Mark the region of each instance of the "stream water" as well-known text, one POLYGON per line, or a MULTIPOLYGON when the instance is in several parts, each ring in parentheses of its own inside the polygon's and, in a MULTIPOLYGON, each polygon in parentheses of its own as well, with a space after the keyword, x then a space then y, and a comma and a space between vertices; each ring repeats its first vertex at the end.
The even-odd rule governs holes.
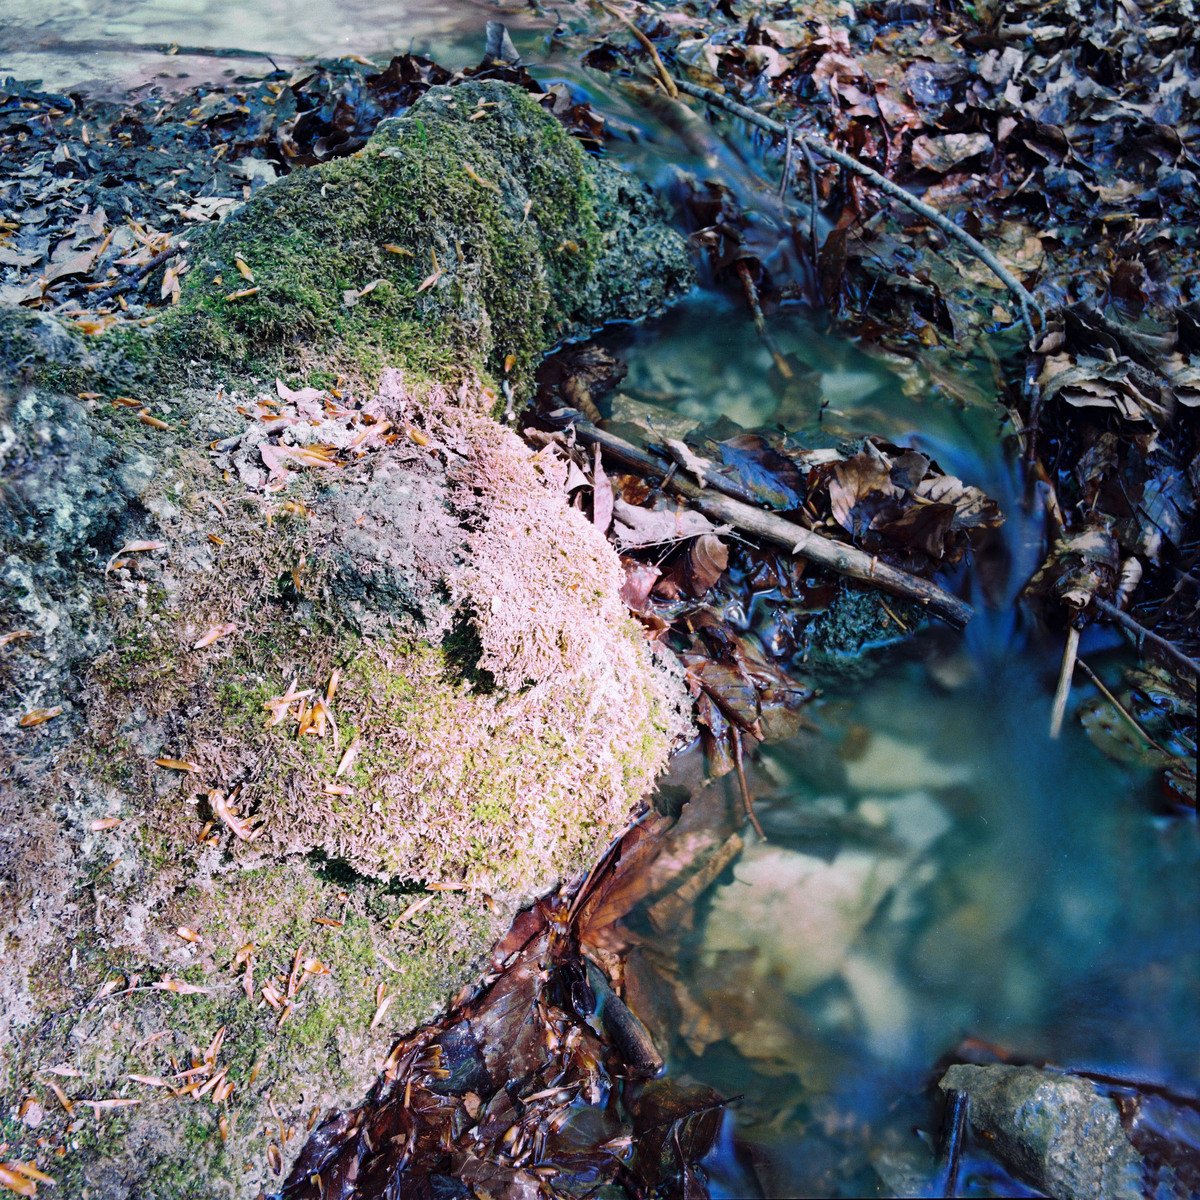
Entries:
MULTIPOLYGON (((1038 536, 1016 499, 1012 470, 1000 452, 995 407, 953 405, 915 390, 879 361, 793 312, 772 323, 782 348, 819 372, 826 427, 847 434, 875 432, 935 455, 944 467, 1002 499, 1011 583, 961 637, 932 629, 902 648, 878 652, 875 673, 828 685, 812 712, 822 731, 764 748, 753 782, 767 842, 751 841, 664 953, 661 928, 645 926, 656 947, 646 958, 644 992, 653 1011, 655 984, 668 977, 685 985, 695 1006, 673 1025, 672 1069, 744 1097, 731 1120, 767 1195, 930 1194, 935 1158, 914 1128, 936 1135, 923 1093, 939 1059, 969 1035, 1021 1056, 1192 1089, 1200 1075, 1200 840, 1195 823, 1159 817, 1153 775, 1106 760, 1071 720, 1058 742, 1047 736, 1057 654, 1022 623, 1008 593, 1027 577, 1038 536)), ((620 338, 631 369, 613 409, 660 410, 663 422, 706 421, 725 414, 753 426, 774 420, 778 398, 767 382, 769 361, 749 321, 727 301, 700 294, 654 326, 620 338)), ((727 1195, 744 1195, 748 1182, 727 1157, 717 1172, 727 1195)), ((1096 666, 1121 654, 1108 642, 1084 643, 1096 666)), ((788 417, 791 428, 815 426, 819 402, 788 417)), ((989 1194, 984 1172, 962 1194, 989 1194)))
MULTIPOLYGON (((731 1113, 723 1152, 709 1164, 717 1195, 836 1195, 928 1193, 934 1170, 927 1086, 936 1063, 967 1035, 994 1042, 1025 1058, 1157 1080, 1189 1091, 1200 1078, 1200 840, 1195 823, 1160 816, 1151 774, 1102 758, 1072 719, 1058 742, 1046 735, 1057 658, 1020 619, 1012 595, 1035 564, 1039 532, 1021 513, 1015 473, 1000 451, 998 408, 989 403, 986 367, 955 366, 981 402, 948 401, 794 310, 772 318, 779 346, 815 371, 818 400, 783 408, 768 382, 770 360, 739 304, 700 291, 657 323, 611 335, 629 363, 617 414, 677 427, 728 416, 749 427, 771 423, 884 436, 931 452, 945 469, 999 498, 1007 515, 1002 579, 964 637, 934 629, 875 655, 870 670, 824 688, 811 713, 822 731, 764 748, 751 776, 768 841, 752 839, 685 920, 630 966, 650 1012, 673 1012, 676 1020, 655 1028, 674 1071, 742 1097, 731 1113)), ((453 67, 477 60, 490 5, 435 0, 235 3, 231 0, 1 1, 0 73, 111 92, 150 82, 179 83, 260 68, 258 61, 138 49, 149 44, 225 47, 283 55, 427 51, 453 67)), ((619 155, 651 176, 665 171, 671 135, 611 95, 608 107, 644 135, 618 146, 619 155)), ((1122 653, 1112 642, 1084 642, 1083 655, 1100 671, 1122 653)), ((538 72, 604 93, 577 70, 552 66, 538 72)), ((995 1194, 982 1168, 964 1183, 970 1194, 995 1194)))

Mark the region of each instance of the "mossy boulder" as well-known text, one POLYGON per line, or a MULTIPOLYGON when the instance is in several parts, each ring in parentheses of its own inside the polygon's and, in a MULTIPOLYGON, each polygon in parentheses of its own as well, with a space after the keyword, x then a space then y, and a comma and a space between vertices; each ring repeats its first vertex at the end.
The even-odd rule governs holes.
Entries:
POLYGON ((684 246, 646 192, 592 159, 526 93, 494 83, 433 90, 354 158, 291 175, 197 238, 181 302, 149 330, 112 330, 89 354, 46 319, 1 314, 0 446, 7 487, 0 522, 0 635, 0 692, 2 938, 3 1135, 11 1156, 37 1160, 67 1196, 255 1196, 284 1170, 316 1116, 360 1100, 393 1036, 435 1012, 473 973, 520 904, 584 869, 649 787, 675 736, 678 702, 618 599, 620 564, 600 533, 567 502, 565 467, 550 448, 536 455, 488 414, 520 400, 538 354, 558 338, 657 307, 691 279, 684 246))
POLYGON ((285 177, 198 240, 179 306, 160 323, 158 343, 177 355, 246 366, 310 365, 355 374, 390 365, 439 376, 465 369, 522 387, 546 347, 615 317, 638 318, 661 307, 691 283, 691 267, 680 236, 663 223, 661 208, 645 189, 602 160, 591 158, 532 94, 493 81, 432 88, 404 116, 383 122, 360 153, 285 177))

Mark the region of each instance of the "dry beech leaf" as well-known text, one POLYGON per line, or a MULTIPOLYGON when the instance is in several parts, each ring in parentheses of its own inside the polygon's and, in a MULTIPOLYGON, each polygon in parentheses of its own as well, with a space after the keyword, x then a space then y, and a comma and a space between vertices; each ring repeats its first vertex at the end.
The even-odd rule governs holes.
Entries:
POLYGON ((180 772, 196 772, 200 769, 198 765, 189 761, 166 757, 154 759, 155 765, 167 769, 180 772))
POLYGON ((63 706, 59 705, 47 708, 35 708, 28 711, 19 718, 18 725, 22 728, 33 728, 46 723, 61 715, 64 710, 63 706))
POLYGON ((170 978, 153 982, 150 988, 183 995, 192 995, 209 994, 212 989, 198 985, 191 984, 181 980, 170 978))

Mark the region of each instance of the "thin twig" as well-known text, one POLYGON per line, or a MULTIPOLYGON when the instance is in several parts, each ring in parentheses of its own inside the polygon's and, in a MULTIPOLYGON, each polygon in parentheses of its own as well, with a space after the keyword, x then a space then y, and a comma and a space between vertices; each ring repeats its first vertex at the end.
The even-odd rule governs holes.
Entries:
MULTIPOLYGON (((938 616, 959 627, 965 626, 975 612, 970 604, 930 582, 887 564, 854 546, 804 528, 776 514, 735 499, 708 491, 677 475, 668 482, 662 481, 659 486, 688 500, 699 511, 710 518, 806 558, 820 566, 888 592, 914 600, 938 616)), ((642 475, 661 481, 667 467, 658 459, 586 420, 576 410, 562 409, 547 418, 559 428, 573 427, 578 440, 588 445, 599 443, 607 456, 642 475)))
POLYGON ((1126 709, 1092 669, 1080 658, 1076 663, 1085 673, 1105 698, 1150 747, 1169 757, 1174 757, 1153 739, 1137 720, 1126 709))
POLYGON ((1099 611, 1117 621, 1136 636, 1139 641, 1148 641, 1163 651, 1173 663, 1196 676, 1200 676, 1200 662, 1188 656, 1172 642, 1144 626, 1129 614, 1112 603, 1096 595, 1092 600, 1099 611))
POLYGON ((747 260, 743 258, 737 261, 736 270, 742 283, 758 336, 771 355, 776 367, 783 379, 787 380, 793 378, 794 372, 779 349, 767 326, 756 285, 751 274, 747 260))
POLYGON ((103 302, 131 289, 155 269, 163 264, 186 248, 186 243, 180 243, 156 254, 149 260, 124 276, 111 286, 95 294, 91 299, 96 303, 103 302))
POLYGON ((601 6, 604 10, 627 26, 649 55, 655 67, 658 76, 667 94, 673 99, 678 98, 678 88, 676 82, 667 70, 652 40, 629 18, 602 1, 601 6))
POLYGON ((752 795, 749 788, 744 768, 743 734, 739 729, 731 727, 730 731, 733 745, 735 768, 743 806, 746 816, 761 839, 767 840, 765 832, 755 812, 752 795))
POLYGON ((787 128, 784 166, 778 193, 778 199, 783 203, 790 186, 792 169, 794 130, 790 124, 787 128))
POLYGON ((942 1197, 952 1200, 958 1193, 958 1179, 967 1118, 969 1101, 967 1093, 959 1090, 954 1090, 949 1093, 948 1127, 945 1142, 945 1163, 941 1193, 942 1197))
MULTIPOLYGON (((832 161, 868 181, 886 195, 916 212, 985 263, 1017 299, 1021 307, 1022 319, 1031 338, 1035 336, 1036 330, 1031 314, 1035 312, 1041 324, 1045 325, 1045 313, 1036 299, 987 247, 934 208, 913 196, 891 180, 813 134, 799 133, 797 139, 812 152, 832 161)), ((686 80, 675 80, 679 90, 775 134, 785 135, 788 127, 726 96, 686 80)))
POLYGON ((1052 740, 1060 736, 1069 695, 1071 683, 1078 652, 1080 632, 1073 623, 1068 626, 1067 638, 1051 714, 1049 735, 1052 740))
POLYGON ((816 223, 818 211, 818 185, 817 168, 810 149, 807 144, 801 142, 801 148, 805 157, 810 189, 810 249, 815 277, 818 270, 818 250, 816 223))

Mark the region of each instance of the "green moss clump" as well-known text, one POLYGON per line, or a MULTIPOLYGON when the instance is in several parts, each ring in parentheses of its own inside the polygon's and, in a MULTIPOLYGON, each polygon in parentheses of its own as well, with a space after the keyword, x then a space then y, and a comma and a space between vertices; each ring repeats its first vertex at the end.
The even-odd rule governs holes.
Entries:
POLYGON ((406 115, 381 125, 363 152, 291 175, 266 190, 200 240, 179 306, 160 322, 159 340, 180 353, 240 365, 283 362, 319 352, 325 374, 332 364, 368 376, 387 363, 439 378, 469 369, 494 376, 524 377, 542 350, 568 328, 599 254, 593 176, 580 145, 526 93, 503 84, 475 82, 432 90, 406 115), (253 273, 252 281, 239 274, 238 259, 253 273))

